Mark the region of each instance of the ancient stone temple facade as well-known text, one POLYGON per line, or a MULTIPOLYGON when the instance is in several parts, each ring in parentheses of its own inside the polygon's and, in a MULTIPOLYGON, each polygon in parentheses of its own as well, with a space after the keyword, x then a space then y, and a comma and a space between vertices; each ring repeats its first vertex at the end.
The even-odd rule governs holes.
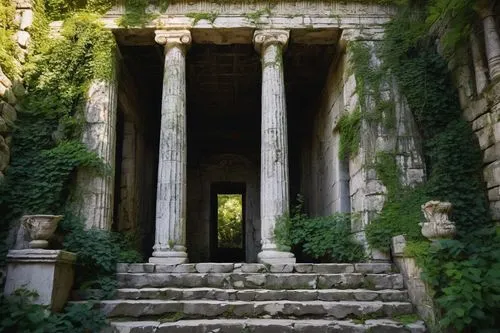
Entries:
MULTIPOLYGON (((288 212, 298 193, 304 196, 307 210, 314 216, 353 211, 361 216, 351 225, 360 241, 364 242, 364 228, 383 206, 385 190, 371 166, 377 151, 397 151, 404 181, 409 184, 421 181, 425 172, 419 149, 419 142, 411 114, 394 86, 387 92, 396 102, 398 125, 396 137, 389 135, 384 128, 363 123, 360 149, 357 155, 347 159, 339 157, 340 138, 338 123, 342 114, 355 112, 360 105, 351 60, 353 41, 363 41, 372 52, 374 64, 378 61, 374 51, 383 34, 382 24, 390 18, 390 8, 373 5, 324 2, 288 1, 274 4, 237 2, 224 4, 205 2, 173 1, 164 13, 153 5, 150 9, 158 14, 146 27, 125 29, 116 23, 125 10, 118 6, 104 16, 104 24, 115 33, 118 46, 116 78, 112 83, 97 82, 91 86, 86 114, 88 125, 83 141, 113 167, 113 173, 105 177, 80 174, 80 187, 86 199, 81 211, 87 218, 87 226, 133 232, 140 237, 152 263, 177 263, 224 260, 214 235, 214 198, 221 193, 240 193, 243 199, 243 251, 239 260, 248 262, 295 263, 294 254, 278 249, 273 233, 277 219, 288 212), (211 20, 205 19, 203 13, 211 13, 211 20)), ((371 253, 372 259, 385 259, 382 254, 371 253)))

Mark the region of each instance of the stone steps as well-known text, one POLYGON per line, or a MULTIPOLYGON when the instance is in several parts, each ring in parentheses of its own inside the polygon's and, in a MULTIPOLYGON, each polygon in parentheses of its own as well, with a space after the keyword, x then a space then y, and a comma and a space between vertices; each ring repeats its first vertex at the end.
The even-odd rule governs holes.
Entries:
POLYGON ((146 264, 119 264, 117 271, 118 288, 114 299, 101 301, 96 304, 112 322, 109 332, 119 333, 178 332, 201 333, 263 333, 300 332, 304 333, 339 332, 377 332, 381 333, 412 332, 425 332, 425 327, 422 323, 406 326, 396 321, 397 317, 412 315, 414 310, 403 284, 403 276, 395 271, 390 263, 265 265, 257 264, 209 263, 168 265, 146 264))
POLYGON ((270 301, 279 300, 302 301, 389 301, 394 301, 403 302, 408 301, 408 296, 406 290, 395 290, 391 289, 379 290, 357 289, 327 289, 315 290, 307 289, 285 290, 251 289, 228 289, 206 288, 129 288, 123 288, 116 291, 115 299, 127 299, 131 300, 144 299, 177 300, 197 300, 242 301, 270 301))
POLYGON ((185 317, 194 318, 211 318, 215 317, 232 318, 259 318, 269 316, 275 318, 305 317, 314 318, 330 317, 335 319, 354 318, 381 318, 409 314, 413 313, 413 305, 408 302, 389 302, 373 301, 369 302, 353 301, 340 301, 336 302, 322 301, 311 301, 301 302, 285 300, 277 301, 226 301, 204 300, 108 300, 99 302, 101 310, 107 317, 144 318, 160 318, 164 317, 168 320, 172 315, 181 314, 185 317))
POLYGON ((233 289, 269 289, 273 290, 292 289, 348 289, 361 288, 377 290, 388 289, 403 289, 403 279, 401 274, 373 274, 351 273, 327 274, 303 273, 299 274, 291 273, 118 273, 117 276, 119 288, 140 288, 151 287, 162 288, 166 287, 185 288, 198 288, 203 287, 233 289))
POLYGON ((300 273, 338 274, 342 273, 385 274, 394 272, 392 264, 388 263, 361 263, 353 264, 347 263, 325 264, 309 264, 305 263, 291 264, 276 264, 270 265, 251 263, 206 263, 190 264, 166 265, 147 263, 135 263, 133 264, 118 264, 117 269, 117 273, 300 273))
POLYGON ((396 321, 384 319, 368 320, 356 322, 351 320, 340 321, 332 320, 294 320, 272 319, 204 319, 202 320, 181 320, 174 322, 142 321, 112 322, 112 333, 170 333, 174 332, 181 333, 272 333, 335 333, 339 332, 354 333, 422 333, 426 332, 425 325, 421 322, 405 325, 396 321))

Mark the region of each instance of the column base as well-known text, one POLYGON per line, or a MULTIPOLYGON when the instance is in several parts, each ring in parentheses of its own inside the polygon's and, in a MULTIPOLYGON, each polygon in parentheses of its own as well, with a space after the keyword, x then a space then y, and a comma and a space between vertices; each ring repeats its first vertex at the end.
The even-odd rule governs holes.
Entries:
POLYGON ((149 258, 149 263, 160 264, 181 264, 188 263, 188 257, 186 252, 182 251, 154 251, 153 256, 149 258))
POLYGON ((258 254, 258 259, 259 263, 270 264, 295 264, 296 262, 296 258, 295 258, 293 253, 273 250, 264 250, 258 254))

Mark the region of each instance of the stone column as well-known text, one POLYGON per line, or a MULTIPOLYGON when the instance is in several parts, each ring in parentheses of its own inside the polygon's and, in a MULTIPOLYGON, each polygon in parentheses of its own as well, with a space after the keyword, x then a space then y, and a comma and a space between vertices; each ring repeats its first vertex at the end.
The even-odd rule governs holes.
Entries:
POLYGON ((161 113, 161 125, 157 189, 155 242, 153 256, 148 261, 152 263, 178 264, 188 262, 186 248, 186 180, 187 176, 186 163, 187 158, 186 141, 186 81, 185 58, 186 49, 191 44, 191 35, 189 30, 156 30, 155 35, 155 41, 165 46, 165 61, 163 83, 163 91, 161 113))
POLYGON ((284 77, 283 60, 282 53, 289 39, 289 31, 283 30, 261 30, 254 33, 253 41, 257 51, 261 53, 262 69, 262 102, 261 147, 261 220, 262 250, 258 255, 259 261, 266 263, 296 263, 293 253, 280 251, 274 240, 274 229, 277 218, 289 211, 289 186, 287 122, 284 77))
POLYGON ((481 51, 480 42, 478 39, 475 31, 470 32, 470 42, 474 67, 476 88, 476 93, 479 95, 485 90, 488 84, 487 70, 485 67, 483 60, 483 56, 481 51))
POLYGON ((494 14, 493 6, 495 1, 483 0, 485 1, 479 1, 479 13, 481 17, 483 22, 485 42, 485 46, 486 54, 489 70, 491 80, 494 80, 500 77, 500 40, 495 21, 494 14))
POLYGON ((97 154, 110 169, 104 174, 100 174, 94 171, 83 168, 77 171, 77 179, 79 210, 80 214, 85 220, 85 227, 110 230, 113 220, 114 181, 115 175, 116 126, 117 116, 117 85, 115 68, 111 80, 96 80, 91 83, 87 96, 88 98, 84 112, 86 124, 83 133, 82 141, 89 149, 97 154))

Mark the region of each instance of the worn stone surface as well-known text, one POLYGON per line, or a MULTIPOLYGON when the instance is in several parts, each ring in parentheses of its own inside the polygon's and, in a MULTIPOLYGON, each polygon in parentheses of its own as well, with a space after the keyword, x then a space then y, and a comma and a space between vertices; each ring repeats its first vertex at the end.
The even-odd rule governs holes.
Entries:
POLYGON ((289 181, 288 158, 287 120, 283 60, 282 53, 289 40, 289 30, 257 30, 254 35, 253 41, 256 48, 261 53, 262 67, 262 98, 261 105, 262 109, 261 144, 261 170, 260 174, 261 184, 261 211, 261 233, 262 251, 258 256, 260 262, 272 264, 282 263, 286 264, 295 263, 295 259, 291 253, 285 255, 280 253, 274 239, 274 230, 276 219, 285 214, 289 208, 289 181))
POLYGON ((22 250, 12 250, 7 253, 7 273, 5 287, 4 291, 5 295, 9 295, 19 288, 23 288, 34 291, 39 295, 34 301, 34 303, 47 305, 54 311, 61 311, 67 301, 73 284, 74 272, 73 266, 76 259, 76 255, 70 252, 58 250, 32 249, 26 249, 22 250))
POLYGON ((127 317, 138 318, 144 316, 161 316, 170 313, 182 312, 188 317, 217 317, 223 314, 227 317, 257 317, 266 315, 275 316, 330 316, 340 319, 348 317, 361 317, 371 315, 379 317, 400 315, 412 313, 413 309, 411 303, 403 302, 362 302, 342 301, 336 302, 314 301, 295 302, 287 300, 277 301, 256 301, 252 302, 232 301, 195 300, 191 301, 183 300, 179 301, 150 299, 152 300, 113 300, 103 301, 99 303, 102 311, 109 317, 127 317))
POLYGON ((427 331, 422 321, 406 325, 406 326, 394 321, 386 319, 381 320, 371 319, 364 322, 364 324, 357 324, 350 320, 341 321, 335 320, 323 320, 319 319, 309 320, 263 319, 201 319, 199 320, 182 320, 175 322, 165 322, 165 323, 146 321, 142 322, 110 322, 114 333, 153 333, 151 332, 169 333, 173 332, 178 333, 208 332, 213 333, 270 332, 268 333, 285 332, 312 333, 331 333, 335 332, 354 333, 377 332, 382 333, 423 333, 427 331))
POLYGON ((191 33, 187 30, 156 30, 154 39, 160 44, 165 45, 165 59, 161 119, 160 144, 156 205, 156 226, 154 251, 150 263, 182 263, 187 262, 186 243, 186 210, 187 154, 186 103, 186 79, 185 52, 191 41, 191 33))

